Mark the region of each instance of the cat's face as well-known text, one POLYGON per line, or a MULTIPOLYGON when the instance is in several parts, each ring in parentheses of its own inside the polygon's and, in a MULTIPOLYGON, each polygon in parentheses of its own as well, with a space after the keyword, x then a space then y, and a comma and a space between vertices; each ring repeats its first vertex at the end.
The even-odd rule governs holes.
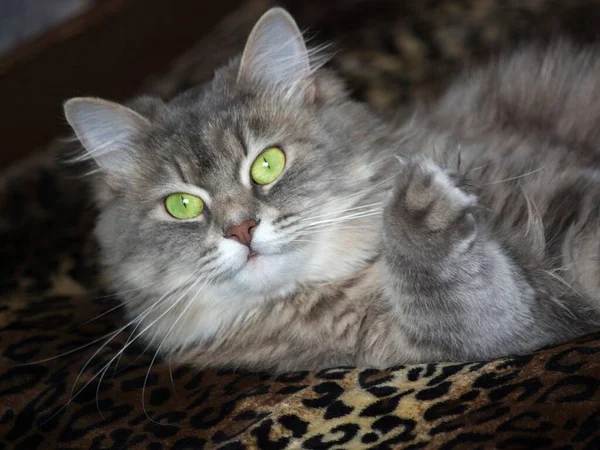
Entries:
MULTIPOLYGON (((352 213, 368 213, 374 206, 343 213, 360 199, 367 186, 348 174, 364 175, 357 166, 360 160, 344 152, 337 140, 315 119, 319 112, 305 105, 273 98, 270 94, 252 98, 234 99, 222 103, 209 101, 210 109, 204 108, 199 100, 164 106, 148 134, 139 140, 139 150, 132 159, 132 171, 118 183, 117 194, 103 207, 98 234, 104 246, 116 261, 147 261, 156 271, 156 278, 172 271, 171 277, 207 276, 212 279, 231 283, 242 292, 273 294, 297 281, 324 279, 323 263, 319 261, 328 244, 355 245, 341 222, 338 226, 335 220, 352 213), (248 221, 256 221, 249 243, 227 234, 231 228, 248 221), (269 172, 265 165, 276 166, 276 172, 269 172), (267 173, 267 184, 259 177, 267 173)), ((205 96, 221 95, 208 91, 205 96)), ((359 226, 360 221, 346 225, 359 226)))
POLYGON ((367 132, 378 125, 363 108, 348 99, 333 76, 312 67, 304 43, 291 19, 280 12, 260 21, 250 38, 242 58, 219 71, 211 83, 165 104, 157 100, 142 100, 128 108, 103 101, 88 99, 74 99, 66 105, 67 118, 99 168, 95 185, 100 211, 97 233, 109 271, 126 287, 154 286, 158 292, 173 292, 189 286, 199 289, 219 287, 221 295, 267 297, 282 296, 299 283, 327 280, 350 272, 377 251, 380 206, 376 186, 381 161, 376 148, 370 147, 367 132))

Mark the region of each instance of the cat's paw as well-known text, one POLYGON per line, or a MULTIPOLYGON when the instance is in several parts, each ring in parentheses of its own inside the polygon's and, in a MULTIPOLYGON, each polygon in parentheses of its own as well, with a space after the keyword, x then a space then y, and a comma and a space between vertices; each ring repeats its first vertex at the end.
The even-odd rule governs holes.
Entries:
POLYGON ((475 213, 477 205, 477 197, 462 190, 444 170, 431 161, 425 160, 411 160, 402 162, 400 171, 396 178, 393 190, 384 212, 384 244, 391 244, 407 258, 416 259, 439 258, 466 251, 475 240, 477 232, 475 213))

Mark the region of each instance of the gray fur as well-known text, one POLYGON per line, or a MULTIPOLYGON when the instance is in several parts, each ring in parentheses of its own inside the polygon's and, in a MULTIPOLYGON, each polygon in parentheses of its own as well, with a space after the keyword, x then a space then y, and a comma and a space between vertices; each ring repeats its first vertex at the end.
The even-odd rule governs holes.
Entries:
POLYGON ((96 161, 92 181, 100 213, 96 231, 110 283, 123 299, 136 334, 168 358, 204 366, 247 367, 282 371, 350 364, 384 367, 406 362, 483 359, 524 352, 590 332, 598 327, 600 304, 600 161, 599 52, 559 43, 547 48, 529 47, 463 77, 436 104, 416 109, 411 119, 400 126, 385 123, 345 93, 343 83, 304 48, 299 31, 287 13, 275 8, 255 28, 242 58, 219 70, 212 81, 166 103, 144 97, 125 107, 93 99, 73 99, 65 104, 66 116, 86 150, 82 157, 96 161), (249 181, 249 166, 260 151, 275 144, 285 151, 288 163, 280 179, 264 188, 249 181), (208 207, 198 219, 177 221, 164 212, 164 198, 175 191, 202 195, 208 207), (252 246, 259 258, 246 261, 250 249, 223 236, 227 228, 250 218, 258 222, 252 246))

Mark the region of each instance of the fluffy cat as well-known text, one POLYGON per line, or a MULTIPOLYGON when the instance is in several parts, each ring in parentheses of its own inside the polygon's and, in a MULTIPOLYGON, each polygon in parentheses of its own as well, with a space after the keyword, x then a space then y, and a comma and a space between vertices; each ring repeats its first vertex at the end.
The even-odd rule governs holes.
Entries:
POLYGON ((100 213, 96 230, 103 262, 113 290, 119 291, 135 332, 133 340, 143 340, 170 361, 205 367, 237 367, 283 371, 343 365, 386 367, 399 364, 443 360, 479 360, 523 353, 598 329, 600 305, 600 54, 595 50, 579 50, 563 42, 546 48, 528 47, 462 77, 437 103, 419 109, 401 126, 387 123, 348 96, 339 77, 323 67, 317 53, 308 51, 295 22, 283 9, 268 11, 254 27, 242 56, 216 72, 213 80, 166 103, 154 98, 140 98, 127 107, 98 99, 76 98, 65 103, 66 117, 84 148, 80 157, 93 162, 92 187, 100 213))

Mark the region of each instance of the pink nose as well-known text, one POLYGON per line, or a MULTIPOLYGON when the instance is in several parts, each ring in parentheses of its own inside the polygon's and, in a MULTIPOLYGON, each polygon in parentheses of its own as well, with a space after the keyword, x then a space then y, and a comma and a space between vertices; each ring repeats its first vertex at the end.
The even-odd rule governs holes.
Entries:
POLYGON ((256 220, 246 220, 239 224, 229 227, 226 232, 226 237, 228 238, 237 240, 240 243, 249 247, 251 243, 253 231, 257 224, 256 220))

